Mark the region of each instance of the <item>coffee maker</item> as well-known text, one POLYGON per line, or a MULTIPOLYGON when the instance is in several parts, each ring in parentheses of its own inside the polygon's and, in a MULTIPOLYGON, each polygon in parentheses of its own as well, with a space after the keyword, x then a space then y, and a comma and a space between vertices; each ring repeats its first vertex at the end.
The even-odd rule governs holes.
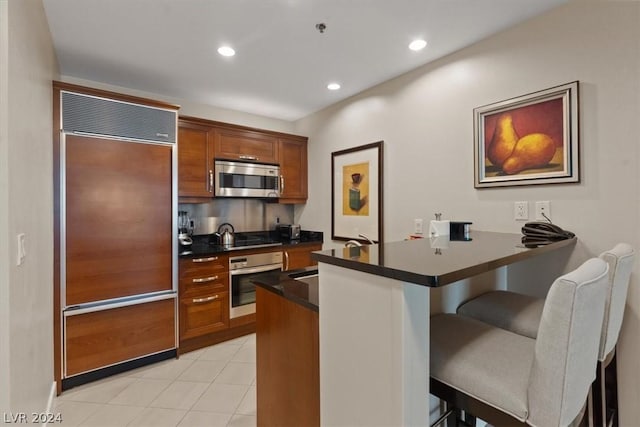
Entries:
POLYGON ((179 211, 178 218, 178 236, 179 242, 181 246, 190 246, 193 242, 191 236, 193 232, 193 225, 191 220, 188 215, 188 211, 179 211))

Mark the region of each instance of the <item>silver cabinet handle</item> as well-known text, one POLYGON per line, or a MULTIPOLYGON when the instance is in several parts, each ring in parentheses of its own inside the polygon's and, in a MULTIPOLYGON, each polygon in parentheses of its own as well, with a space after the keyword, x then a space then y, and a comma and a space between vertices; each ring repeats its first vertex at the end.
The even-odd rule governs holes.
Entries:
POLYGON ((209 282, 213 281, 218 280, 219 276, 215 275, 217 276, 213 276, 204 278, 196 278, 192 279, 193 283, 202 283, 209 282))
POLYGON ((209 171, 208 190, 209 192, 213 192, 214 182, 214 177, 213 170, 210 169, 209 171))
POLYGON ((283 194, 284 192, 285 184, 285 180, 283 175, 280 175, 280 193, 283 194))
POLYGON ((258 158, 257 156, 241 155, 240 154, 239 158, 245 160, 258 160, 258 158))
POLYGON ((217 257, 209 257, 207 258, 202 258, 192 259, 192 262, 196 263, 200 263, 216 261, 219 258, 217 257))
POLYGON ((213 295, 215 296, 212 296, 204 298, 196 298, 191 301, 194 303, 199 303, 208 302, 216 299, 220 296, 216 295, 213 295))
POLYGON ((285 260, 285 266, 284 270, 286 271, 289 270, 289 256, 288 251, 286 251, 284 252, 285 260))

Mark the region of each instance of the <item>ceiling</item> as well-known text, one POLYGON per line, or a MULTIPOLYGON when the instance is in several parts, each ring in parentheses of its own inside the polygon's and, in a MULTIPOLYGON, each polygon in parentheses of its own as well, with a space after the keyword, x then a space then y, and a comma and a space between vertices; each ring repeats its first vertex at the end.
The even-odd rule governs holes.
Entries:
POLYGON ((130 88, 224 108, 287 120, 296 120, 364 90, 450 53, 565 2, 567 0, 43 0, 62 75, 130 88), (429 44, 419 52, 408 50, 408 45, 414 38, 424 38, 429 44), (216 52, 223 43, 231 46, 237 51, 234 57, 223 57, 216 52), (331 82, 339 82, 341 89, 329 92, 326 85, 331 82), (320 23, 327 25, 323 34, 315 28, 320 23))

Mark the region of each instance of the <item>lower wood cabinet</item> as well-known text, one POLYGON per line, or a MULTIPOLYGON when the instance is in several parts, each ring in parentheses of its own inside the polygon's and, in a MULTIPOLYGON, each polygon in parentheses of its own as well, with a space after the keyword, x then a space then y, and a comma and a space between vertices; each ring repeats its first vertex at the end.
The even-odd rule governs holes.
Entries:
POLYGON ((65 315, 65 376, 68 377, 125 361, 134 359, 176 347, 175 332, 175 298, 73 315, 65 315))
POLYGON ((180 339, 187 339, 224 330, 229 327, 229 296, 228 292, 220 292, 211 294, 194 297, 186 297, 180 298, 179 306, 180 320, 180 339))
POLYGON ((256 290, 258 305, 256 320, 257 426, 320 426, 319 335, 319 318, 317 312, 297 304, 258 286, 256 290))
POLYGON ((288 271, 302 268, 310 266, 317 265, 317 262, 311 258, 311 252, 322 250, 322 243, 317 244, 301 244, 298 246, 291 246, 284 249, 284 265, 283 270, 288 271))

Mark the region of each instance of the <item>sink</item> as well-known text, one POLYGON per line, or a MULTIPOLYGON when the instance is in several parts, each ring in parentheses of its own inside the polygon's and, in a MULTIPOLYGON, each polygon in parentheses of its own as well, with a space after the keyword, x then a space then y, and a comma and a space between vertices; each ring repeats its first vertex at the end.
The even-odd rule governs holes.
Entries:
POLYGON ((300 280, 312 277, 317 277, 318 275, 318 270, 316 269, 307 269, 305 270, 299 271, 295 271, 287 275, 290 279, 300 280))

